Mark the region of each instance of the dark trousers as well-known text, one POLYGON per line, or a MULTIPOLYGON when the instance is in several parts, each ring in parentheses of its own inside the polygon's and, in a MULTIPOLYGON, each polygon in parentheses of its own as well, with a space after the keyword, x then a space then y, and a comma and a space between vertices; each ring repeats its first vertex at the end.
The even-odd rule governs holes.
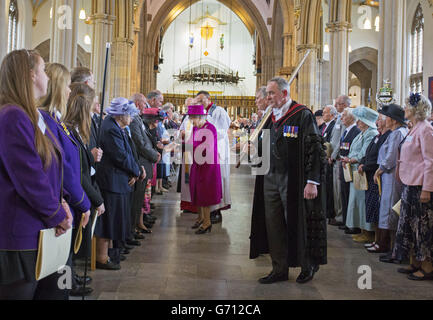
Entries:
MULTIPOLYGON (((65 300, 69 300, 69 289, 59 289, 59 280, 65 275, 57 272, 39 281, 33 281, 29 282, 24 279, 9 285, 0 285, 0 300, 65 300)), ((72 256, 71 254, 66 265, 71 267, 72 263, 72 256)))
POLYGON ((343 170, 342 165, 340 162, 339 164, 341 167, 340 173, 341 171, 340 178, 341 197, 342 203, 342 207, 343 221, 344 225, 346 225, 347 211, 350 192, 350 182, 345 182, 343 170))
POLYGON ((330 164, 326 164, 325 168, 326 180, 326 210, 327 218, 330 219, 334 219, 336 216, 336 212, 334 206, 334 202, 333 181, 333 164, 329 165, 330 164))
POLYGON ((131 229, 133 234, 139 223, 139 220, 141 215, 144 199, 146 186, 147 186, 148 179, 145 179, 143 182, 137 181, 135 187, 135 191, 133 192, 133 196, 131 214, 131 229))
MULTIPOLYGON (((288 239, 296 239, 298 234, 297 225, 287 223, 288 219, 287 201, 288 197, 287 193, 288 179, 287 174, 274 173, 270 173, 264 177, 265 218, 268 241, 269 251, 272 261, 273 273, 279 275, 288 273, 289 264, 289 248, 288 239)), ((304 256, 301 262, 302 269, 308 269, 310 266, 310 257, 304 256)))
POLYGON ((284 174, 270 173, 264 177, 265 218, 268 240, 269 250, 272 261, 273 273, 278 275, 283 274, 287 274, 288 270, 288 228, 297 228, 294 226, 287 226, 287 182, 288 176, 284 174))

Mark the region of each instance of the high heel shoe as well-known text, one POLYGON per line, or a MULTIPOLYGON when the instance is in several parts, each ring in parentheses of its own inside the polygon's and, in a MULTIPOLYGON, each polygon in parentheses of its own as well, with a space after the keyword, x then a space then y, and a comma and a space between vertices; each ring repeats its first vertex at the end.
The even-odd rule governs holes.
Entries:
POLYGON ((205 234, 207 233, 211 233, 212 229, 212 225, 210 225, 210 226, 205 229, 204 230, 201 226, 196 232, 197 235, 205 234))
POLYGON ((199 222, 200 221, 196 221, 194 225, 193 224, 192 229, 196 229, 200 228, 200 227, 203 223, 203 221, 199 222))

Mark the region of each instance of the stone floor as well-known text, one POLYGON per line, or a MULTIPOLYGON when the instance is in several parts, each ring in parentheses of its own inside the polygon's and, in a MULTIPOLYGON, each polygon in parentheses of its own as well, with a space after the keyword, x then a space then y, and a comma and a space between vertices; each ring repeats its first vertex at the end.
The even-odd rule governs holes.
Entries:
POLYGON ((300 269, 290 269, 289 281, 270 285, 260 285, 256 280, 268 273, 271 265, 269 256, 263 256, 255 260, 249 260, 249 244, 250 224, 254 179, 245 169, 241 170, 232 169, 231 191, 233 203, 232 210, 225 213, 223 224, 214 226, 211 234, 197 236, 190 228, 195 221, 196 215, 181 213, 179 207, 180 195, 172 191, 164 196, 155 196, 153 201, 157 207, 155 215, 159 218, 153 229, 153 234, 146 236, 141 247, 135 248, 122 265, 121 271, 106 271, 98 270, 90 273, 93 279, 92 287, 95 293, 88 299, 111 300, 156 300, 160 299, 181 300, 220 300, 327 299, 354 299, 358 300, 375 299, 433 299, 433 282, 415 282, 396 272, 398 265, 379 263, 377 255, 371 254, 334 227, 329 227, 328 242, 328 265, 322 266, 312 282, 300 286, 295 281, 300 269), (372 271, 372 290, 362 290, 358 289, 358 268, 362 265, 370 266, 372 271))

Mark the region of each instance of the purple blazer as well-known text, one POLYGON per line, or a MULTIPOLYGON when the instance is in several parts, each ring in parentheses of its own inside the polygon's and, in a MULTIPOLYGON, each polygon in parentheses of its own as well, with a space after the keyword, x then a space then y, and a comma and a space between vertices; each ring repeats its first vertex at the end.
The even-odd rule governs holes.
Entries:
POLYGON ((78 224, 81 219, 81 214, 90 210, 91 204, 81 185, 81 170, 80 151, 78 143, 70 132, 60 124, 46 111, 40 110, 40 111, 44 118, 47 125, 53 133, 64 152, 63 164, 64 170, 64 187, 65 199, 68 203, 75 214, 74 217, 74 225, 78 224))
POLYGON ((35 129, 28 117, 22 109, 16 106, 6 106, 0 112, 0 240, 0 250, 14 251, 37 250, 39 230, 56 227, 66 218, 66 213, 61 205, 62 175, 61 158, 58 164, 54 158, 51 166, 45 170, 35 146, 35 129))

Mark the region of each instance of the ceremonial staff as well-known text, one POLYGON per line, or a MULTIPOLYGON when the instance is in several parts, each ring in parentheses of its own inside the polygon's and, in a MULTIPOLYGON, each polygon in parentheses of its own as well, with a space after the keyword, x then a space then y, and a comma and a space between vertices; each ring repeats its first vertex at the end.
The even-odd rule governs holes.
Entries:
POLYGON ((109 56, 110 53, 111 43, 107 42, 106 45, 106 51, 105 64, 103 80, 102 97, 100 111, 99 127, 98 132, 97 147, 100 147, 101 129, 103 119, 103 115, 105 99, 106 83, 107 72, 109 56))
MULTIPOLYGON (((269 108, 268 112, 264 115, 262 120, 259 126, 255 129, 253 133, 250 137, 248 142, 250 145, 250 143, 254 144, 254 143, 258 138, 261 135, 263 128, 267 122, 271 115, 273 111, 272 108, 269 108)), ((311 52, 311 49, 309 49, 301 61, 292 74, 292 75, 288 82, 290 86, 295 79, 300 70, 306 61, 308 57, 311 52)), ((237 168, 239 168, 243 160, 247 155, 247 152, 242 152, 240 159, 236 167, 237 168)))
MULTIPOLYGON (((101 147, 100 146, 101 134, 101 129, 102 125, 105 99, 106 83, 108 63, 111 45, 111 43, 107 42, 106 45, 106 52, 104 72, 103 80, 102 95, 100 109, 100 115, 98 132, 97 137, 97 148, 101 147)), ((88 268, 88 248, 86 248, 85 253, 85 265, 84 274, 83 289, 83 293, 82 300, 85 300, 85 293, 86 283, 88 268)), ((94 223, 97 218, 97 212, 95 212, 95 215, 93 220, 90 226, 87 226, 91 228, 92 228, 94 223)))

